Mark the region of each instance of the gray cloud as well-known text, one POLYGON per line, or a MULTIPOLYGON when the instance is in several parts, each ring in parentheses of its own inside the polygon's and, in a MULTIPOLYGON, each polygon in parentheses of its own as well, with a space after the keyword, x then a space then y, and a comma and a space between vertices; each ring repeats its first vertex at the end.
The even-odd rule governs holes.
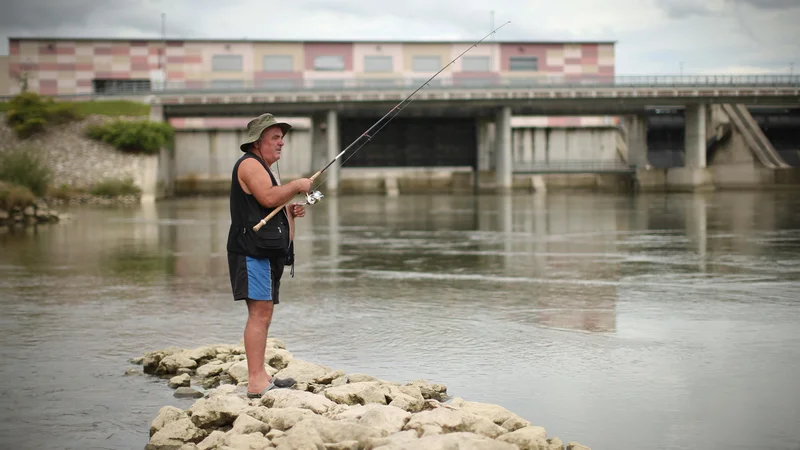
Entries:
POLYGON ((699 2, 692 0, 656 0, 656 5, 664 11, 671 19, 682 19, 694 16, 711 16, 714 12, 705 5, 699 2))

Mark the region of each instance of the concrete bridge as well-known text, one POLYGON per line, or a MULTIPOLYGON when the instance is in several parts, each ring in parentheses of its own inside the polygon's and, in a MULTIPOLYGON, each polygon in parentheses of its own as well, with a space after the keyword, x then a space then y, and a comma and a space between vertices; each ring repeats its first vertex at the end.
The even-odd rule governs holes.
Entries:
MULTIPOLYGON (((421 124, 445 118, 470 120, 474 125, 476 147, 466 167, 405 168, 342 168, 362 183, 357 189, 369 187, 391 193, 416 184, 444 188, 457 186, 501 191, 522 187, 541 189, 547 186, 585 184, 627 185, 629 180, 641 189, 668 187, 678 189, 782 184, 797 177, 796 172, 786 175, 787 165, 764 136, 745 106, 771 106, 800 107, 800 76, 638 76, 570 81, 533 79, 502 80, 482 83, 473 81, 469 86, 432 84, 419 91, 398 117, 421 124), (527 130, 518 120, 527 115, 556 116, 600 115, 622 117, 609 125, 616 135, 601 139, 614 149, 601 154, 582 154, 578 159, 545 161, 531 155, 540 130, 527 130), (647 112, 661 109, 679 109, 685 118, 685 166, 652 170, 647 159, 647 112), (447 180, 437 182, 445 171, 447 180), (610 181, 597 178, 611 175, 610 181)), ((213 131, 204 144, 210 154, 225 146, 225 156, 211 155, 208 165, 217 167, 178 169, 175 182, 180 185, 181 172, 191 172, 191 186, 214 177, 219 188, 225 190, 239 135, 235 127, 210 126, 211 118, 238 118, 239 132, 244 119, 269 111, 281 116, 310 118, 307 125, 297 127, 308 135, 291 137, 296 140, 290 148, 307 148, 306 154, 289 164, 288 177, 309 175, 340 152, 356 134, 344 126, 348 120, 368 124, 382 116, 417 88, 399 80, 379 89, 356 84, 358 80, 346 80, 337 88, 321 88, 301 84, 290 90, 272 91, 247 86, 231 89, 205 87, 189 90, 170 85, 135 96, 152 104, 151 118, 178 124, 179 133, 213 131), (194 121, 201 124, 188 131, 180 125, 194 121)), ((326 190, 340 189, 340 167, 333 166, 326 177, 326 190)), ((595 137, 587 146, 603 146, 595 137)))

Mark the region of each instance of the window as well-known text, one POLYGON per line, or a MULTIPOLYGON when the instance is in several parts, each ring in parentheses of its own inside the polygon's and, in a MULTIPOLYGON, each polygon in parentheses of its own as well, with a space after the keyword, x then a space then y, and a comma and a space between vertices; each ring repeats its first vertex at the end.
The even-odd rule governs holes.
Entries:
POLYGON ((457 86, 464 87, 490 87, 495 85, 494 80, 490 78, 462 78, 457 81, 457 86))
POLYGON ((338 79, 322 79, 318 80, 313 80, 313 88, 329 88, 340 89, 344 87, 344 80, 338 79))
POLYGON ((343 71, 345 68, 345 62, 343 56, 328 55, 326 56, 319 56, 315 57, 314 62, 314 70, 321 71, 343 71))
POLYGON ((267 90, 273 90, 277 91, 290 90, 294 89, 299 86, 300 81, 292 79, 266 79, 261 81, 261 87, 267 90))
POLYGON ((211 84, 212 88, 221 89, 240 89, 244 87, 244 80, 212 80, 211 84))
MULTIPOLYGON (((433 79, 426 84, 423 89, 434 87, 443 87, 442 79, 433 79)), ((412 86, 418 87, 427 81, 429 79, 411 79, 412 86)))
POLYGON ((510 71, 538 71, 538 61, 537 57, 510 57, 509 63, 509 67, 510 71))
POLYGON ((392 88, 395 84, 395 80, 391 79, 364 79, 360 81, 362 86, 368 88, 392 88))
POLYGON ((464 56, 462 64, 462 70, 465 72, 486 72, 490 71, 490 56, 464 56))
POLYGON ((147 79, 127 79, 123 80, 119 79, 92 79, 93 91, 96 93, 126 93, 149 92, 151 89, 151 81, 147 79))
POLYGON ((412 70, 415 72, 438 72, 441 68, 441 58, 438 56, 414 56, 412 60, 412 70))
POLYGON ((392 56, 364 56, 364 72, 391 72, 393 68, 392 60, 392 56))
POLYGON ((290 55, 265 55, 263 58, 263 70, 267 72, 289 72, 293 71, 293 57, 290 55))
POLYGON ((212 60, 212 71, 243 71, 243 57, 240 55, 213 55, 212 60))

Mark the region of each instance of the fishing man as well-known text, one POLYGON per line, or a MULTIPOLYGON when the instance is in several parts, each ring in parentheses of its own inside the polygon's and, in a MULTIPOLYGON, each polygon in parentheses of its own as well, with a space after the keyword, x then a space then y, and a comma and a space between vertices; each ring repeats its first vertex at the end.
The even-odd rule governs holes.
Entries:
POLYGON ((311 179, 303 178, 281 185, 269 168, 280 159, 286 133, 292 128, 290 124, 277 121, 272 114, 265 113, 250 121, 247 126, 247 136, 239 149, 245 153, 233 166, 230 194, 230 207, 231 223, 227 243, 229 269, 234 300, 245 300, 248 308, 248 317, 244 331, 244 343, 248 366, 248 398, 259 398, 267 391, 274 388, 287 388, 296 384, 292 378, 280 379, 268 376, 264 366, 266 342, 275 304, 279 303, 280 281, 286 264, 293 265, 294 218, 305 216, 305 208, 302 204, 293 203, 274 216, 257 232, 253 230, 254 225, 278 208, 290 201, 295 195, 308 192, 311 188, 311 179))

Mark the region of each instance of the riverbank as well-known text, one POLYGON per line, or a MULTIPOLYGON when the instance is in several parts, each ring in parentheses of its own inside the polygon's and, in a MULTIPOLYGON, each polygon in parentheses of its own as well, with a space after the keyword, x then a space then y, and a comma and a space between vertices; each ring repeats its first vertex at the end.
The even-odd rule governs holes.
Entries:
MULTIPOLYGON (((417 380, 404 384, 379 379, 366 374, 350 373, 294 358, 281 340, 269 338, 265 355, 266 370, 273 376, 294 378, 297 383, 292 389, 273 389, 259 399, 247 399, 247 363, 243 346, 229 345, 206 346, 190 349, 170 348, 149 352, 131 362, 142 366, 142 372, 164 379, 178 397, 199 397, 190 408, 184 410, 171 406, 162 407, 151 424, 147 450, 190 450, 271 448, 286 449, 442 449, 446 448, 516 450, 589 450, 584 445, 570 441, 565 445, 559 437, 548 438, 545 428, 533 424, 501 406, 448 397, 446 385, 417 380)), ((130 368, 125 375, 138 374, 138 369, 130 368)))

